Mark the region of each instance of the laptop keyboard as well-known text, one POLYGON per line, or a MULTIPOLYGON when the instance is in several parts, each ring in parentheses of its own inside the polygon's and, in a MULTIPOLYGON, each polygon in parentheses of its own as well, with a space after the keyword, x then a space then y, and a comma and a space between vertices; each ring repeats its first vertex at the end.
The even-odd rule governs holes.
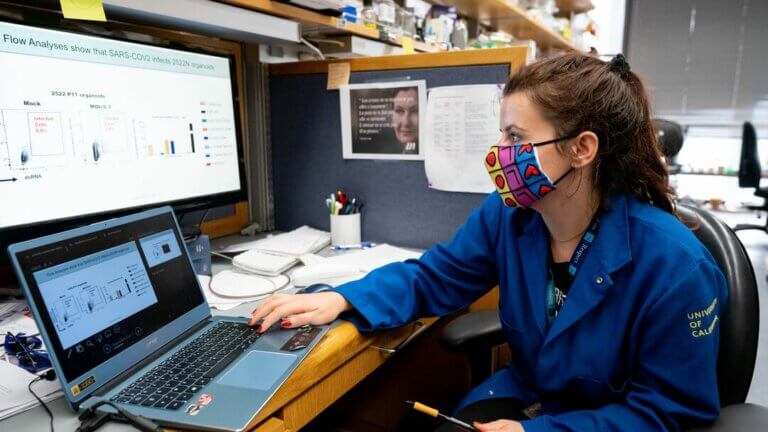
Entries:
POLYGON ((181 349, 146 373, 109 400, 113 402, 172 410, 177 410, 190 400, 200 390, 214 378, 237 357, 251 346, 261 336, 256 330, 244 323, 225 322, 218 323, 181 349))

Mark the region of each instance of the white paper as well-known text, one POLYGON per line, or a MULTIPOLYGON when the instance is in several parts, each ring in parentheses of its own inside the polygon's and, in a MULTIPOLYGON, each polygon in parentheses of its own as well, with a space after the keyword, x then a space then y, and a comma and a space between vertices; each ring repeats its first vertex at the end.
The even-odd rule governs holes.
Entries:
POLYGON ((386 244, 382 244, 372 248, 328 258, 325 262, 332 262, 338 264, 354 267, 364 272, 369 272, 385 265, 395 262, 404 261, 408 259, 415 259, 420 257, 422 253, 396 247, 386 244))
POLYGON ((499 140, 499 111, 501 96, 501 86, 492 85, 473 85, 430 88, 427 109, 425 148, 425 169, 429 186, 435 189, 453 192, 490 193, 495 189, 482 162, 491 146, 499 140))
POLYGON ((0 305, 0 323, 7 317, 15 314, 24 313, 28 311, 28 306, 25 300, 4 300, 0 305))
MULTIPOLYGON (((5 361, 0 361, 0 420, 27 410, 40 404, 29 391, 27 386, 36 376, 19 367, 5 361)), ((41 380, 33 385, 33 389, 37 395, 47 402, 58 398, 62 396, 60 385, 58 380, 51 381, 41 380)))
MULTIPOLYGON (((343 159, 375 159, 424 160, 424 141, 426 137, 423 126, 426 119, 424 111, 427 103, 426 80, 344 85, 340 87, 340 97, 343 155, 343 159), (394 103, 396 89, 413 92, 414 88, 417 90, 416 117, 405 122, 396 120, 394 103), (418 136, 417 141, 410 138, 414 133, 418 136), (405 133, 399 128, 403 128, 411 132, 405 133)), ((407 109, 412 111, 412 106, 407 109)))
POLYGON ((10 332, 13 334, 23 333, 26 335, 35 335, 40 333, 34 319, 21 315, 16 315, 14 316, 3 320, 0 324, 0 334, 4 335, 10 332))
POLYGON ((304 254, 315 252, 330 244, 330 233, 312 228, 307 226, 303 226, 290 232, 272 235, 260 239, 234 244, 220 251, 226 253, 240 252, 250 250, 257 249, 279 253, 299 257, 304 254))
POLYGON ((23 300, 13 300, 4 303, 0 303, 0 335, 4 335, 9 332, 13 334, 22 333, 29 335, 34 335, 39 333, 37 326, 33 319, 28 316, 28 304, 23 300))

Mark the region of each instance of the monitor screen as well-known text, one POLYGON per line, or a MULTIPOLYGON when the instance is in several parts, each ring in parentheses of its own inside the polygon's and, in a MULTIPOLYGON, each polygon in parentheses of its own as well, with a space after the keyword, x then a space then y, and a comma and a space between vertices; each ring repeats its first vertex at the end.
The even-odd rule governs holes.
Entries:
POLYGON ((63 219, 239 192, 242 184, 238 151, 238 133, 230 58, 4 22, 0 22, 0 186, 0 230, 63 219))
POLYGON ((172 214, 168 212, 19 252, 17 258, 47 333, 68 382, 127 349, 136 343, 204 302, 172 214))

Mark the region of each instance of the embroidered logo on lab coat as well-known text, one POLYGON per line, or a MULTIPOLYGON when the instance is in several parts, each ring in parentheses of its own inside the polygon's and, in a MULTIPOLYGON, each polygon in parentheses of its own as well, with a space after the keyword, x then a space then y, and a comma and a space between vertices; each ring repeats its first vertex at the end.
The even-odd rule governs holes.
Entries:
POLYGON ((718 315, 714 313, 718 300, 716 297, 707 308, 697 311, 688 313, 687 318, 689 321, 689 328, 693 338, 700 338, 711 334, 719 320, 718 315))

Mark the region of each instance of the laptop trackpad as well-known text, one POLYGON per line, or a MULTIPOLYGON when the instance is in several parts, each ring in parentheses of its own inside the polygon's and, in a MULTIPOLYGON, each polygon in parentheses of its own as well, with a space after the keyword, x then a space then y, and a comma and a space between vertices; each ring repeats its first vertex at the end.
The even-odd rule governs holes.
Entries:
POLYGON ((297 357, 296 355, 261 351, 252 351, 236 363, 227 373, 217 380, 218 384, 261 390, 269 390, 293 364, 297 357))

